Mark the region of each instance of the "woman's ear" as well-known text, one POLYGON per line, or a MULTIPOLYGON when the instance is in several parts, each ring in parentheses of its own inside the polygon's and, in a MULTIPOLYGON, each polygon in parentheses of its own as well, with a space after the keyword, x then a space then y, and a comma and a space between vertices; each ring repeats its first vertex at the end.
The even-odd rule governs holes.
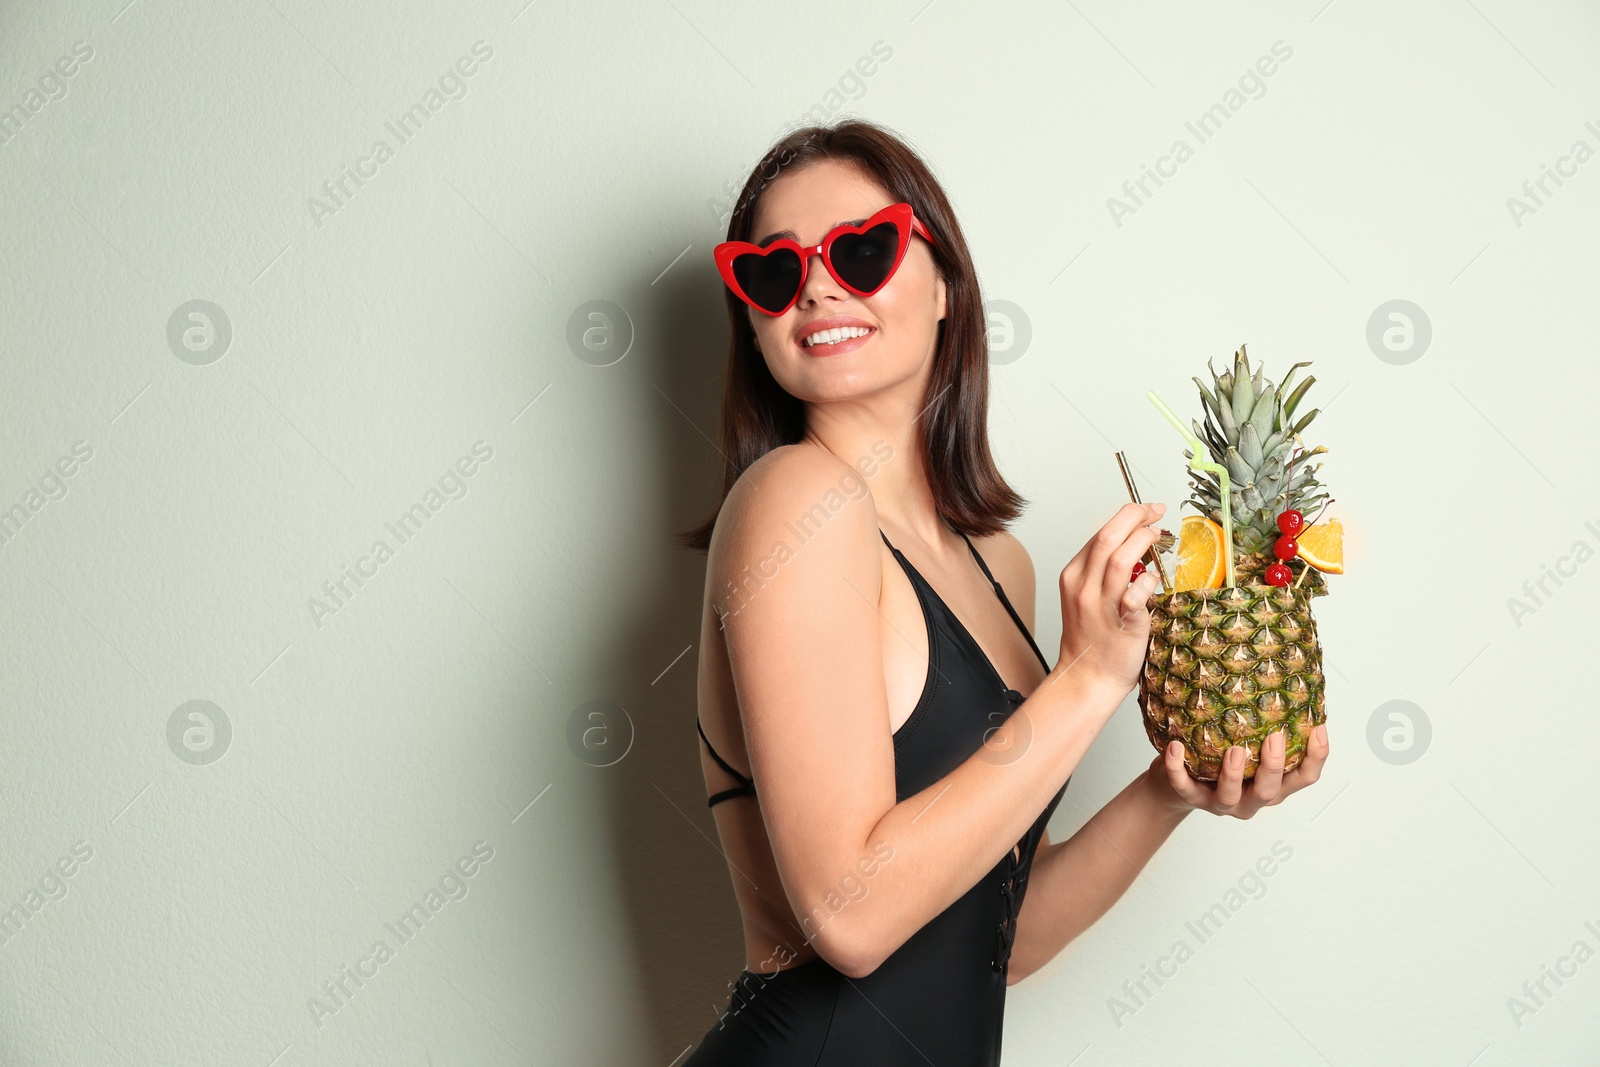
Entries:
POLYGON ((942 320, 946 318, 947 310, 946 300, 947 288, 943 275, 936 271, 936 289, 937 319, 942 320))

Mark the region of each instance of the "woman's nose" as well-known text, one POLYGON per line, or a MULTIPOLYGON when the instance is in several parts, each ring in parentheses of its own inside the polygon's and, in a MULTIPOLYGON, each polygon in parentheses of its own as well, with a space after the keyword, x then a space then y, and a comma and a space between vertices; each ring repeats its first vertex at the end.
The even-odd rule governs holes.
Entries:
POLYGON ((800 296, 803 301, 810 292, 814 297, 830 293, 837 294, 843 292, 822 261, 820 251, 813 250, 806 256, 806 275, 800 296), (818 285, 823 286, 819 291, 813 288, 818 285))

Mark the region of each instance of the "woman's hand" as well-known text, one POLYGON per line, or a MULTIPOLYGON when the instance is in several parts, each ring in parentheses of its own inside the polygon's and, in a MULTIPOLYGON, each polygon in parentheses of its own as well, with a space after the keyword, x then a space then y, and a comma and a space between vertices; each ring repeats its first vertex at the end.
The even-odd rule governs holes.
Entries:
POLYGON ((1245 787, 1242 776, 1245 748, 1232 745, 1225 754, 1220 778, 1214 784, 1194 780, 1185 768, 1180 741, 1169 742, 1166 752, 1154 758, 1148 772, 1153 780, 1164 785, 1175 810, 1197 809, 1248 820, 1259 810, 1281 803, 1286 797, 1316 782, 1329 754, 1327 729, 1324 723, 1312 730, 1302 762, 1291 772, 1284 774, 1285 738, 1282 729, 1272 732, 1262 744, 1260 764, 1250 785, 1245 787))
POLYGON ((1063 569, 1060 578, 1062 633, 1058 671, 1084 672, 1124 695, 1134 686, 1143 667, 1151 623, 1148 601, 1160 582, 1152 567, 1130 583, 1131 570, 1158 538, 1160 531, 1151 525, 1165 513, 1165 504, 1124 504, 1063 569))

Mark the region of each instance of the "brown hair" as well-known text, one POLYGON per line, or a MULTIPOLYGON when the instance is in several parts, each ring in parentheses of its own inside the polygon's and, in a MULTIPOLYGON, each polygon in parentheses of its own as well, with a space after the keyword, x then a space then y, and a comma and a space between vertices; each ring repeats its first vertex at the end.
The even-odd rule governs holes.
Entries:
MULTIPOLYGON (((987 438, 988 357, 985 318, 978 281, 965 240, 945 193, 923 160, 894 134, 870 122, 853 118, 834 125, 801 127, 776 142, 753 169, 731 214, 726 239, 750 241, 755 210, 766 188, 778 177, 825 159, 851 163, 876 180, 896 202, 907 202, 933 235, 932 257, 946 285, 946 319, 941 320, 920 423, 936 511, 955 528, 969 536, 993 534, 1018 517, 1027 502, 1004 481, 993 461, 987 438)), ((757 348, 746 305, 724 286, 731 331, 720 430, 722 452, 727 459, 721 496, 714 512, 698 526, 675 535, 683 546, 706 552, 723 502, 743 471, 771 449, 800 441, 805 430, 804 405, 776 383, 757 348)))

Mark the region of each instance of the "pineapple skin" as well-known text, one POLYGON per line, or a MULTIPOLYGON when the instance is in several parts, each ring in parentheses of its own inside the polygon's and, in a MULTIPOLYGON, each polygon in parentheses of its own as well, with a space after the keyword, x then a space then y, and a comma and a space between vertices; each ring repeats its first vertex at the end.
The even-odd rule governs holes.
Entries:
MULTIPOLYGON (((1312 729, 1326 721, 1322 652, 1309 601, 1325 589, 1274 587, 1259 583, 1155 595, 1151 598, 1152 630, 1139 686, 1139 702, 1147 734, 1156 749, 1164 752, 1171 739, 1182 741, 1187 771, 1197 780, 1215 782, 1221 774, 1223 756, 1230 745, 1246 746, 1245 780, 1253 779, 1259 766, 1261 745, 1273 730, 1285 729, 1285 773, 1302 763, 1312 729)), ((1313 570, 1305 585, 1322 576, 1313 570)))

